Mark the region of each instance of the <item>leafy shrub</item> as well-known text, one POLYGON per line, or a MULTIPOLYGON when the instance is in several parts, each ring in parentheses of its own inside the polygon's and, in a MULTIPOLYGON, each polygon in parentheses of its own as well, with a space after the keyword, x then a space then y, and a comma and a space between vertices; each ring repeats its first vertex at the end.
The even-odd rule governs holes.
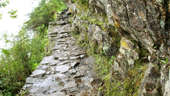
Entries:
POLYGON ((55 20, 56 16, 55 17, 56 13, 61 11, 66 7, 62 1, 63 0, 49 0, 47 3, 47 0, 42 0, 39 6, 30 14, 30 18, 25 24, 19 33, 15 38, 13 41, 5 40, 7 41, 12 45, 11 48, 7 49, 2 49, 2 53, 0 56, 0 96, 15 96, 20 90, 24 84, 26 77, 30 75, 31 73, 36 67, 40 62, 44 55, 46 54, 45 49, 48 43, 47 32, 48 34, 48 23, 51 21, 55 20))
POLYGON ((35 30, 41 25, 49 26, 48 25, 49 22, 54 20, 56 18, 55 14, 56 16, 56 13, 60 12, 64 9, 66 8, 66 7, 62 1, 63 0, 49 0, 47 3, 47 0, 42 0, 40 4, 41 5, 34 9, 34 12, 31 13, 30 16, 31 19, 27 22, 28 27, 33 29, 35 30))
POLYGON ((25 34, 27 34, 26 30, 24 33, 20 32, 19 36, 15 38, 17 39, 11 42, 10 42, 13 46, 9 49, 4 49, 2 50, 2 54, 0 60, 0 91, 1 89, 3 93, 6 93, 11 92, 12 94, 16 94, 20 89, 24 83, 25 79, 35 68, 39 63, 44 55, 45 55, 45 51, 44 47, 46 46, 47 42, 46 38, 35 37, 31 39, 25 34))
POLYGON ((7 6, 9 4, 9 0, 1 0, 0 3, 0 8, 7 6))

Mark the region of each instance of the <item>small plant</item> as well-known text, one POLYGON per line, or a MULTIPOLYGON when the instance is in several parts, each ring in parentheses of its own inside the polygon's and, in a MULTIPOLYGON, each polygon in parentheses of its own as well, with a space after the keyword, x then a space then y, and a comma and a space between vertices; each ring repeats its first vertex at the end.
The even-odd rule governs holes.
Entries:
POLYGON ((18 96, 24 96, 28 94, 28 91, 22 90, 21 90, 19 94, 15 95, 18 96))
POLYGON ((1 0, 0 3, 0 8, 5 7, 9 4, 9 0, 1 0))
MULTIPOLYGON (((30 75, 33 70, 35 69, 42 59, 46 54, 45 50, 48 43, 47 32, 48 34, 48 25, 50 21, 55 20, 55 14, 58 12, 62 11, 66 7, 62 1, 63 0, 49 0, 46 4, 46 0, 42 0, 39 6, 31 13, 30 18, 23 26, 19 33, 14 39, 10 41, 6 39, 6 41, 12 45, 11 48, 7 49, 2 49, 2 53, 0 56, 0 96, 15 96, 20 90, 24 84, 25 82, 26 77, 30 75)), ((16 11, 9 13, 15 16, 16 11)), ((23 95, 21 94, 21 96, 25 96, 23 95)), ((24 91, 23 94, 25 93, 24 91)))
POLYGON ((160 63, 167 64, 168 64, 168 60, 169 62, 168 58, 163 59, 159 60, 162 62, 160 63))
POLYGON ((17 18, 17 10, 12 10, 8 12, 10 15, 10 17, 14 19, 17 18))

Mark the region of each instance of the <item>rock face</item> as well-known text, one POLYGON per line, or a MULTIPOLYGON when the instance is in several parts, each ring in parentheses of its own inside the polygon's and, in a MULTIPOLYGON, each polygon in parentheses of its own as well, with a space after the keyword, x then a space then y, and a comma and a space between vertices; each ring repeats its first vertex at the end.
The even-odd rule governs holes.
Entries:
MULTIPOLYGON (((72 13, 74 14, 72 20, 72 27, 78 31, 79 38, 77 40, 84 43, 83 47, 89 51, 87 48, 96 48, 93 50, 93 54, 101 56, 101 53, 105 55, 106 57, 110 58, 115 55, 115 58, 111 65, 112 67, 110 70, 111 76, 109 84, 114 85, 106 90, 104 88, 106 94, 104 96, 166 96, 170 96, 169 91, 170 90, 169 85, 170 75, 169 77, 170 59, 170 0, 78 0, 76 1, 66 0, 67 5, 69 6, 72 13), (121 82, 119 85, 113 82, 115 81, 121 82), (129 77, 131 83, 127 83, 129 77), (115 92, 119 92, 119 94, 113 95, 115 92), (107 90, 111 90, 110 94, 107 90), (137 85, 138 87, 133 88, 137 85), (118 89, 119 91, 114 91, 118 89), (113 86, 117 86, 116 88, 113 86)), ((107 88, 108 84, 104 87, 107 88)), ((111 63, 109 61, 108 65, 111 63)))
POLYGON ((97 87, 97 83, 92 85, 92 82, 94 82, 95 78, 94 79, 95 74, 93 71, 94 58, 90 57, 87 57, 85 53, 81 48, 76 45, 75 44, 75 40, 71 35, 71 31, 74 31, 71 29, 71 25, 72 24, 68 23, 69 14, 71 14, 67 12, 63 12, 59 18, 59 20, 51 23, 49 27, 49 35, 51 55, 49 56, 44 57, 42 61, 36 70, 26 79, 26 83, 24 87, 22 88, 27 92, 26 96, 95 96, 96 93, 95 86, 97 87))
POLYGON ((49 35, 50 43, 49 50, 51 50, 51 55, 44 58, 38 67, 26 81, 25 87, 23 88, 29 92, 28 96, 104 96, 170 96, 170 0, 62 0, 68 5, 68 11, 62 12, 59 20, 50 24, 49 29, 49 35), (95 65, 99 80, 95 78, 95 72, 93 72, 93 68, 95 65), (81 48, 76 45, 75 42, 81 46, 81 48), (100 90, 96 94, 96 88, 100 90), (73 14, 68 18, 70 14, 73 14))

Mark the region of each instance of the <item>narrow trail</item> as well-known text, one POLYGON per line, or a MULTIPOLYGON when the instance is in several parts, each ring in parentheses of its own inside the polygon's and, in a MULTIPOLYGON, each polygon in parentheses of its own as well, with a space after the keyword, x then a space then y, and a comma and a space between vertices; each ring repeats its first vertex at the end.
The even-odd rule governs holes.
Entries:
POLYGON ((76 45, 76 41, 71 35, 71 24, 69 24, 68 20, 70 12, 64 12, 66 13, 62 13, 58 21, 56 22, 50 23, 49 30, 49 36, 52 53, 50 56, 48 56, 44 57, 40 64, 37 68, 26 80, 26 82, 23 88, 25 90, 29 93, 25 96, 95 96, 97 84, 95 78, 95 72, 93 72, 93 68, 94 60, 92 57, 87 57, 85 53, 80 47, 76 45))

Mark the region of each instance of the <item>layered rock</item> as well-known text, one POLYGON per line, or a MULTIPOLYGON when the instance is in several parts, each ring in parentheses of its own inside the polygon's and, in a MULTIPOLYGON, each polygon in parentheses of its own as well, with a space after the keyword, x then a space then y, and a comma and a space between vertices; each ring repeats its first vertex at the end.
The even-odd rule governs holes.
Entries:
POLYGON ((51 50, 51 54, 48 56, 44 57, 40 64, 34 72, 26 79, 26 83, 23 88, 27 93, 26 96, 95 96, 96 92, 97 85, 95 77, 95 72, 93 72, 94 57, 87 57, 85 53, 80 47, 75 44, 75 39, 71 36, 72 28, 71 30, 71 25, 68 20, 70 13, 66 11, 66 12, 61 13, 61 15, 58 20, 50 23, 49 30, 49 37, 50 43, 49 50, 51 50))
MULTIPOLYGON (((78 40, 81 42, 87 42, 89 45, 88 47, 83 45, 85 48, 89 48, 93 47, 96 49, 93 53, 98 54, 104 53, 104 55, 108 57, 115 56, 114 62, 112 63, 112 67, 113 67, 110 71, 112 75, 111 82, 117 81, 121 81, 122 86, 119 85, 120 90, 125 90, 119 92, 123 92, 128 96, 131 94, 136 96, 136 93, 140 96, 169 96, 169 84, 170 52, 170 28, 169 24, 170 8, 170 0, 76 0, 71 1, 67 2, 71 12, 74 14, 72 20, 72 25, 75 30, 78 31, 79 36, 78 40), (136 92, 129 93, 125 92, 126 88, 122 88, 125 83, 127 78, 131 78, 132 83, 136 83, 138 86, 138 92, 133 88, 131 89, 136 92), (136 70, 137 66, 141 66, 139 70, 133 73, 138 72, 142 74, 136 74, 136 78, 140 75, 140 81, 136 81, 133 77, 132 79, 130 72, 136 70), (90 46, 91 44, 94 46, 90 46), (85 37, 88 36, 88 38, 85 37), (140 82, 140 84, 137 83, 140 82)), ((114 84, 110 89, 114 89, 114 84)), ((132 87, 136 85, 131 84, 132 87)))

